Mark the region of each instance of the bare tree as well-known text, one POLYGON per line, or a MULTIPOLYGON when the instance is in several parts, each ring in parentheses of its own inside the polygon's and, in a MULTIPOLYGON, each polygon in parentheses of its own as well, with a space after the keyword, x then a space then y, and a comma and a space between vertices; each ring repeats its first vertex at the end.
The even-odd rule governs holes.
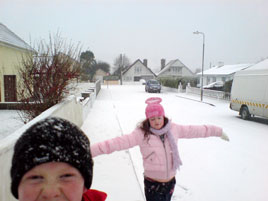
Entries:
POLYGON ((20 80, 18 91, 18 96, 21 103, 20 109, 20 116, 25 123, 37 116, 41 113, 57 103, 61 102, 71 89, 72 88, 67 87, 71 81, 78 78, 80 73, 80 65, 78 61, 80 53, 80 46, 76 44, 76 46, 71 43, 67 44, 66 41, 61 38, 59 34, 56 34, 53 38, 50 34, 48 43, 41 41, 37 44, 37 49, 35 55, 28 54, 27 56, 23 56, 22 64, 19 68, 20 80))
POLYGON ((113 74, 116 75, 120 75, 120 70, 122 70, 126 67, 130 65, 130 59, 125 55, 120 54, 120 55, 116 57, 114 61, 114 65, 113 74), (121 68, 123 69, 120 69, 121 68))

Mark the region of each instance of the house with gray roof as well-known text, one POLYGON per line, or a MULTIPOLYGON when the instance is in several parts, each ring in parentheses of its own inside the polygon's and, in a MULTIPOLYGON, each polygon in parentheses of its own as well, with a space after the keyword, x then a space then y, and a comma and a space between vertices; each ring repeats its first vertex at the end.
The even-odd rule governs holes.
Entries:
POLYGON ((0 22, 0 102, 16 102, 18 97, 17 96, 17 87, 19 79, 19 74, 18 70, 20 65, 21 65, 22 61, 24 55, 31 55, 35 52, 29 45, 13 32, 3 24, 0 22))
POLYGON ((156 74, 158 78, 170 78, 187 77, 193 77, 194 75, 195 74, 178 59, 174 60, 172 60, 165 65, 163 64, 165 63, 163 59, 161 61, 161 70, 156 74))
POLYGON ((142 79, 147 80, 152 79, 156 77, 155 73, 149 68, 148 68, 147 64, 147 60, 145 58, 143 62, 139 59, 138 58, 135 62, 125 69, 122 73, 122 78, 123 82, 134 82, 139 81, 142 79))

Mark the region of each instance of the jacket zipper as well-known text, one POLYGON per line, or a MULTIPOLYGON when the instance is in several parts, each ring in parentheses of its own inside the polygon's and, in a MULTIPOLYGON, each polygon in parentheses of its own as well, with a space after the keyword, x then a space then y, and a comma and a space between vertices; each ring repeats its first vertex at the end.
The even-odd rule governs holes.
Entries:
POLYGON ((155 151, 153 151, 153 152, 149 154, 149 155, 144 158, 144 159, 148 159, 149 157, 155 153, 155 151))
POLYGON ((160 137, 160 138, 162 142, 164 148, 166 160, 166 169, 167 175, 166 176, 168 180, 169 171, 168 173, 168 161, 166 149, 165 142, 165 134, 161 136, 160 137))

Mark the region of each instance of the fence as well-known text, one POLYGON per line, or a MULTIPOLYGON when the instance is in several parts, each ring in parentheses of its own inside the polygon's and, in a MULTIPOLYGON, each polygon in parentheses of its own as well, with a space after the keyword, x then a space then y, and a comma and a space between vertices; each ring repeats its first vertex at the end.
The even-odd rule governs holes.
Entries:
MULTIPOLYGON (((220 99, 227 100, 229 101, 230 99, 230 93, 228 92, 219 91, 206 89, 203 89, 203 95, 209 97, 220 99)), ((186 93, 195 94, 201 95, 199 94, 201 94, 201 90, 200 88, 190 87, 187 86, 186 89, 186 93)))

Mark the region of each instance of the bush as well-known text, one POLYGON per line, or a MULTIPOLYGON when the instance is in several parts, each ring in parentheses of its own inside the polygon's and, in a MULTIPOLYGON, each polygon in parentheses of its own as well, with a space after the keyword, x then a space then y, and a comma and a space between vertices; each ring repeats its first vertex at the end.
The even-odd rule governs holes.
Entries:
POLYGON ((179 77, 177 78, 160 78, 158 79, 162 85, 167 87, 174 88, 178 88, 179 83, 181 83, 183 89, 186 89, 187 84, 190 83, 190 86, 195 87, 197 85, 198 79, 199 78, 193 77, 179 77))
POLYGON ((19 66, 20 81, 17 94, 19 98, 21 111, 20 116, 25 123, 34 118, 52 106, 62 101, 68 94, 71 89, 68 85, 79 77, 80 73, 80 65, 77 61, 80 50, 80 45, 75 46, 72 44, 67 44, 58 34, 54 38, 50 36, 48 42, 40 41, 37 45, 36 55, 34 57, 30 54, 23 57, 21 66, 19 66))
POLYGON ((161 84, 162 85, 167 87, 176 88, 178 87, 178 81, 174 79, 160 78, 162 79, 158 79, 161 84))

